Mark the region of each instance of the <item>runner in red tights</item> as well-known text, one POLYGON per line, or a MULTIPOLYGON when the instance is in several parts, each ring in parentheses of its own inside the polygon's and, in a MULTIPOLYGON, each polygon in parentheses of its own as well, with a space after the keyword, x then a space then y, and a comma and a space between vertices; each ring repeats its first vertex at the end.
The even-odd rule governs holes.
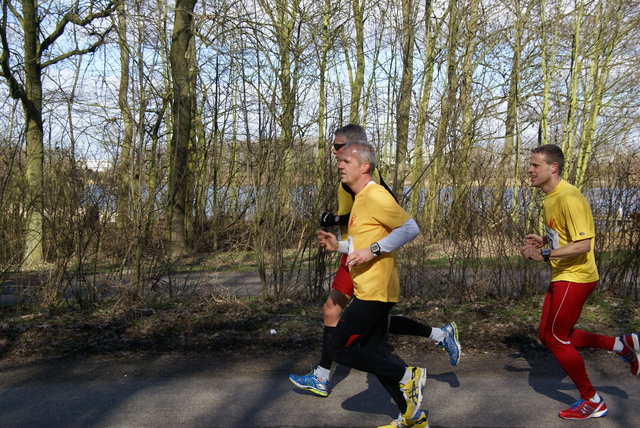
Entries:
POLYGON ((637 333, 626 334, 619 337, 611 337, 588 332, 574 328, 586 300, 596 286, 599 278, 594 256, 594 241, 595 229, 590 206, 579 190, 561 178, 564 162, 562 150, 554 145, 544 145, 533 150, 528 171, 532 186, 540 188, 545 193, 544 212, 545 236, 530 234, 525 237, 525 243, 521 249, 522 256, 528 260, 551 262, 552 279, 544 300, 539 330, 540 341, 548 347, 564 370, 578 388, 580 399, 569 408, 558 413, 561 418, 575 420, 602 417, 608 412, 605 402, 597 393, 590 381, 578 348, 597 348, 615 351, 624 361, 630 363, 632 375, 640 374, 639 363, 640 347, 637 333))

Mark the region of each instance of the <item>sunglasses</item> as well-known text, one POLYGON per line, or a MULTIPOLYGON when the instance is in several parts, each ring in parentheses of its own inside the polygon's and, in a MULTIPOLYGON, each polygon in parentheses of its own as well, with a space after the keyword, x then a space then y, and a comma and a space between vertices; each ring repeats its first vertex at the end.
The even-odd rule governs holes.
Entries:
MULTIPOLYGON (((333 146, 335 151, 338 151, 344 147, 348 143, 338 144, 334 143, 333 146)), ((353 140, 349 142, 352 143, 366 143, 366 140, 353 140)))

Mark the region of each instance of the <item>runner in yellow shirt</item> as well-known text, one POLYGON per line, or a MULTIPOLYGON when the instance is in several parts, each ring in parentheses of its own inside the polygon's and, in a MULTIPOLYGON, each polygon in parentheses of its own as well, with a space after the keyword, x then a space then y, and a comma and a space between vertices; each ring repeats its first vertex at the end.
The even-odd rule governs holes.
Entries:
POLYGON ((342 314, 330 341, 331 357, 340 364, 374 374, 389 393, 398 406, 401 416, 385 427, 428 427, 428 422, 425 413, 420 409, 426 378, 426 369, 398 364, 382 355, 380 349, 386 335, 390 311, 399 298, 399 282, 395 250, 414 238, 420 232, 417 224, 397 203, 391 194, 371 179, 376 165, 375 150, 371 144, 364 142, 351 142, 344 147, 339 163, 341 179, 356 194, 348 225, 349 241, 339 241, 334 234, 321 230, 317 234, 321 246, 331 251, 337 251, 348 254, 346 261, 354 286, 354 298, 342 314))
POLYGON ((532 186, 540 188, 545 193, 544 212, 545 236, 530 234, 525 236, 525 243, 521 248, 521 255, 528 260, 550 262, 552 270, 552 278, 543 304, 539 332, 541 342, 550 349, 562 368, 578 388, 581 398, 569 408, 558 413, 561 418, 575 420, 602 417, 608 413, 606 404, 593 387, 587 374, 584 362, 576 348, 597 348, 611 350, 619 354, 622 359, 630 364, 632 374, 639 375, 640 346, 637 333, 626 334, 619 337, 611 337, 593 333, 574 328, 586 300, 595 288, 599 278, 594 255, 594 242, 595 230, 591 209, 586 199, 579 190, 561 178, 564 162, 564 156, 561 149, 554 145, 544 145, 533 149, 528 170, 532 186))
MULTIPOLYGON (((326 397, 330 393, 329 382, 332 360, 329 350, 329 343, 338 321, 344 309, 350 301, 354 292, 354 285, 345 262, 347 255, 342 256, 340 266, 335 276, 323 308, 324 327, 320 361, 316 368, 306 375, 298 375, 292 374, 288 377, 294 385, 322 397, 326 397)), ((451 365, 456 366, 459 362, 461 353, 456 322, 446 323, 440 328, 423 324, 404 316, 391 316, 389 324, 389 334, 422 336, 430 339, 441 348, 448 352, 451 365)), ((337 215, 326 212, 322 214, 320 224, 324 227, 337 227, 337 236, 339 240, 347 240, 348 234, 347 225, 354 201, 354 193, 347 184, 340 182, 338 189, 338 208, 337 215)), ((362 126, 354 124, 350 124, 337 129, 334 133, 333 153, 337 160, 346 143, 358 141, 363 142, 367 140, 367 134, 362 126)), ((392 192, 381 177, 380 172, 376 168, 372 174, 372 180, 384 187, 389 194, 393 196, 392 192)))

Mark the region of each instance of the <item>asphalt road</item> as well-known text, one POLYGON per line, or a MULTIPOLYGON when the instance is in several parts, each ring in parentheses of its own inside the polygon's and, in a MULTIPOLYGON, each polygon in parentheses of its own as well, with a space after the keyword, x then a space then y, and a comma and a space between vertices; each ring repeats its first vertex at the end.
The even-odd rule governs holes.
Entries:
MULTIPOLYGON (((288 381, 288 373, 305 374, 314 362, 315 355, 286 355, 272 357, 209 355, 124 356, 116 358, 95 357, 82 360, 30 363, 0 362, 0 428, 151 427, 155 428, 236 427, 374 427, 386 424, 397 416, 398 410, 373 376, 340 366, 335 369, 330 396, 323 399, 298 390, 288 381)), ((600 352, 586 358, 587 366, 594 385, 607 402, 609 413, 605 418, 579 422, 565 421, 557 418, 557 412, 569 406, 577 397, 577 391, 552 358, 465 352, 459 366, 451 368, 445 355, 402 357, 429 369, 429 376, 422 408, 429 412, 430 427, 601 427, 640 427, 640 378, 629 375, 628 366, 610 353, 600 352)))

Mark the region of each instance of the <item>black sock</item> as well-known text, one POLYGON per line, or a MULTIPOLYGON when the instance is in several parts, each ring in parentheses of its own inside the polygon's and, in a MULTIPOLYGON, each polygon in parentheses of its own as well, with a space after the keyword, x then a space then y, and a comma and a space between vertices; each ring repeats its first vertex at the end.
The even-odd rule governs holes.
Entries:
POLYGON ((328 370, 331 368, 332 362, 330 344, 333 333, 336 327, 325 326, 323 332, 323 341, 321 357, 319 365, 324 368, 328 370))

